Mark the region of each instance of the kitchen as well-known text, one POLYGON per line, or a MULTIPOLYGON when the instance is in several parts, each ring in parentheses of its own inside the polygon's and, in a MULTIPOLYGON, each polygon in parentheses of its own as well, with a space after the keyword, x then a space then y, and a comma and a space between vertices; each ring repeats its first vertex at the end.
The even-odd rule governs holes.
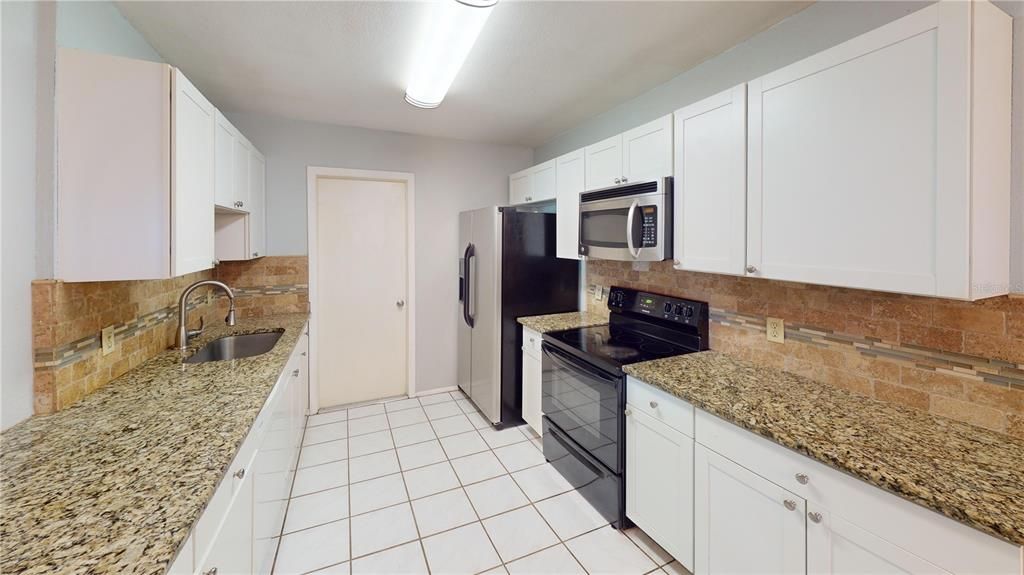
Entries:
POLYGON ((1022 573, 1024 536, 1024 116, 1020 2, 456 3, 3 3, 2 428, 0 443, 0 571, 15 573, 882 573, 1022 573), (422 72, 448 49, 457 63, 443 73, 422 72))

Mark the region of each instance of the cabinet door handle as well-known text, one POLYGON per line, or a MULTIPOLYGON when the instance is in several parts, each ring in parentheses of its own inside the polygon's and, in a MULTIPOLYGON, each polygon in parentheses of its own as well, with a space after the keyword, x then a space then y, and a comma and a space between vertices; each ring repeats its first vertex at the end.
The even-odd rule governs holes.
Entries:
POLYGON ((822 515, 820 513, 816 512, 808 512, 808 518, 814 523, 821 523, 822 519, 822 515))
POLYGON ((787 499, 788 500, 784 500, 784 504, 785 508, 791 511, 795 510, 797 506, 797 504, 795 501, 787 499))
POLYGON ((232 475, 235 477, 239 479, 243 479, 245 475, 245 470, 244 468, 240 468, 232 475))
POLYGON ((809 483, 809 476, 805 474, 801 473, 796 473, 795 477, 798 483, 805 485, 809 483))
POLYGON ((658 403, 655 401, 650 401, 649 404, 652 409, 656 409, 658 407, 658 403))

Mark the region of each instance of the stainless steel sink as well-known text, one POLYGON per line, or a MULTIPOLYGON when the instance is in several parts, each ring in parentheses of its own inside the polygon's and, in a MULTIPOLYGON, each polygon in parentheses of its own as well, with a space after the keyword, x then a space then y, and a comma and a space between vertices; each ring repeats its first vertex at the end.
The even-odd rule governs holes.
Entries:
POLYGON ((282 335, 282 331, 241 335, 226 336, 212 341, 208 343, 191 356, 184 360, 185 363, 200 363, 235 359, 256 356, 270 351, 282 335))

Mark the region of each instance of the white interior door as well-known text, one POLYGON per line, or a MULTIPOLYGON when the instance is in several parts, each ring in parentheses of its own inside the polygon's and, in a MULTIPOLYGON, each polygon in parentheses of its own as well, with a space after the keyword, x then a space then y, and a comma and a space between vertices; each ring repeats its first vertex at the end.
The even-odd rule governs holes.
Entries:
POLYGON ((408 354, 406 299, 407 281, 407 187, 403 182, 334 178, 321 178, 317 180, 316 297, 312 309, 317 326, 317 361, 320 408, 401 395, 408 392, 407 370, 408 354))

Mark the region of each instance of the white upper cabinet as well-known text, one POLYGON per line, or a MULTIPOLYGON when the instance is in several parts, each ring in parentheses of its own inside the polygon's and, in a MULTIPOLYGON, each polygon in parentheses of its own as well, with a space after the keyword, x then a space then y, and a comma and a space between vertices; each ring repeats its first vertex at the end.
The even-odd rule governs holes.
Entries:
POLYGON ((216 135, 216 237, 216 259, 228 261, 252 259, 266 255, 265 157, 231 123, 218 112, 216 135))
POLYGON ((555 159, 542 163, 509 176, 510 195, 509 200, 511 205, 544 201, 554 199, 556 195, 556 170, 555 159))
POLYGON ((673 155, 672 151, 673 135, 673 115, 667 115, 623 133, 622 138, 622 183, 635 183, 673 175, 673 155))
POLYGON ((741 85, 676 111, 674 115, 674 222, 673 249, 676 269, 742 275, 746 264, 746 85, 741 85))
POLYGON ((585 160, 586 170, 585 185, 587 190, 599 189, 621 183, 623 173, 622 156, 622 135, 620 134, 585 147, 585 160))
POLYGON ((215 185, 214 149, 215 143, 216 109, 187 79, 178 69, 174 69, 172 110, 173 124, 173 171, 171 196, 172 200, 172 251, 173 257, 171 275, 178 276, 209 268, 214 258, 214 207, 215 185))
POLYGON ((748 145, 747 262, 754 276, 829 285, 974 300, 1008 292, 1010 135, 1011 18, 987 2, 940 2, 826 51, 752 81, 748 93, 748 145))
POLYGON ((672 115, 667 115, 618 135, 606 139, 586 147, 585 152, 586 173, 585 186, 587 191, 625 183, 640 182, 672 175, 672 115))
POLYGON ((579 259, 579 207, 580 195, 584 190, 585 171, 584 151, 580 149, 556 158, 556 186, 557 190, 556 201, 556 257, 570 259, 579 259))
POLYGON ((69 282, 133 280, 168 278, 213 266, 212 226, 215 177, 213 161, 215 110, 180 73, 168 65, 60 48, 58 55, 56 85, 57 137, 57 190, 55 228, 55 277, 69 282))
POLYGON ((249 211, 250 177, 250 170, 249 165, 252 147, 242 134, 236 132, 233 147, 232 161, 233 173, 232 187, 235 200, 232 208, 244 211, 249 211))
POLYGON ((250 219, 249 226, 250 248, 251 258, 266 256, 266 209, 265 186, 265 172, 266 160, 254 147, 250 152, 249 161, 249 205, 250 219))
POLYGON ((234 185, 235 174, 234 169, 234 148, 236 137, 235 127, 217 110, 216 117, 215 144, 215 204, 220 207, 235 209, 236 200, 234 185))

